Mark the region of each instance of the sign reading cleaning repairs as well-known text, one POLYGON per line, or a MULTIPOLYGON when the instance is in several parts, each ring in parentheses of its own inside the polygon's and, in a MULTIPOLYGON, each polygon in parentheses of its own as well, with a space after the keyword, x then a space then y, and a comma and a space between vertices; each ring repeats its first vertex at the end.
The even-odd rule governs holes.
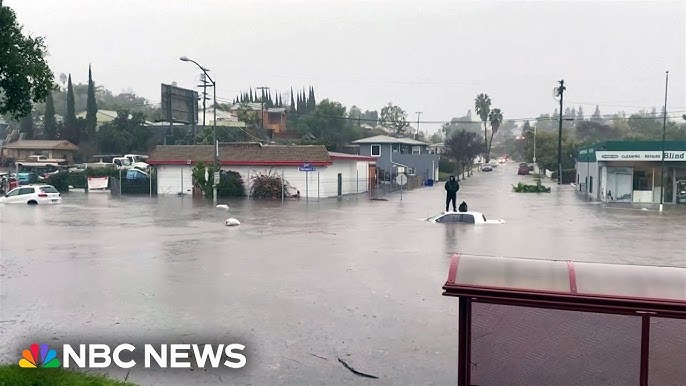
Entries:
MULTIPOLYGON (((662 151, 596 151, 596 159, 599 161, 662 161, 662 151)), ((686 161, 686 151, 665 151, 665 161, 686 161)))

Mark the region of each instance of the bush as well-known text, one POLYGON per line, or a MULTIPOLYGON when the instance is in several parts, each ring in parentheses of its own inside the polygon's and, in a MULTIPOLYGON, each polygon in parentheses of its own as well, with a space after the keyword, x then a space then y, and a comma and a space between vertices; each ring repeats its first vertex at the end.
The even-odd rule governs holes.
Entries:
POLYGON ((218 197, 241 197, 245 196, 245 190, 244 183, 241 176, 239 172, 233 171, 223 171, 222 169, 220 176, 220 180, 219 184, 217 188, 217 193, 218 197))
POLYGON ((455 173, 458 165, 453 161, 446 156, 442 155, 441 154, 439 161, 439 172, 442 172, 450 175, 455 173))
POLYGON ((257 198, 281 198, 282 194, 289 197, 289 187, 286 181, 282 180, 281 176, 270 171, 269 173, 263 173, 257 174, 251 177, 252 182, 250 190, 251 192, 251 196, 257 198))
MULTIPOLYGON (((85 177, 112 177, 119 178, 121 172, 117 169, 112 167, 100 167, 96 168, 85 168, 85 177)), ((125 175, 125 171, 122 170, 122 175, 125 175)))
POLYGON ((520 182, 515 187, 513 184, 513 191, 519 193, 551 193, 551 187, 546 187, 540 183, 540 179, 536 185, 531 185, 520 182))
POLYGON ((68 192, 70 184, 70 173, 66 172, 59 172, 61 173, 52 174, 46 179, 46 183, 53 186, 60 192, 68 192))

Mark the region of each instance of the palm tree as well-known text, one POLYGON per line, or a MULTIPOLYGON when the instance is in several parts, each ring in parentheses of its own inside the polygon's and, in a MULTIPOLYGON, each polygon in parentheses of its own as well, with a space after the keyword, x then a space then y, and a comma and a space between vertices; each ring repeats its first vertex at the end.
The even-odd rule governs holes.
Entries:
POLYGON ((486 142, 488 138, 487 135, 487 122, 489 117, 491 101, 490 97, 486 94, 481 93, 476 97, 475 102, 475 110, 484 124, 484 139, 486 142))
POLYGON ((503 114, 499 108, 495 108, 490 111, 488 119, 490 121, 492 130, 491 137, 489 142, 488 147, 486 158, 486 162, 490 162, 490 152, 494 134, 497 132, 499 127, 503 120, 503 114))

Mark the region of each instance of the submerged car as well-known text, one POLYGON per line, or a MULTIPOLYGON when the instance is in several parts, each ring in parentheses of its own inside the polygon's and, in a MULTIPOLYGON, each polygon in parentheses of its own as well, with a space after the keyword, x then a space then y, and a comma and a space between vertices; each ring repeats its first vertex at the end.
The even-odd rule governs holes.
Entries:
POLYGON ((525 165, 520 165, 518 171, 518 175, 529 175, 530 173, 530 171, 528 165, 524 164, 525 165))
POLYGON ((493 166, 490 164, 483 164, 481 168, 481 171, 487 172, 485 171, 491 171, 493 170, 493 166))
POLYGON ((506 222, 502 219, 488 220, 483 213, 471 211, 465 212, 444 212, 426 219, 427 222, 436 223, 456 223, 479 224, 502 224, 506 222))
POLYGON ((62 202, 61 195, 55 187, 50 185, 35 184, 37 185, 23 185, 11 190, 7 194, 0 198, 0 203, 7 204, 26 204, 30 205, 47 204, 59 204, 62 202))

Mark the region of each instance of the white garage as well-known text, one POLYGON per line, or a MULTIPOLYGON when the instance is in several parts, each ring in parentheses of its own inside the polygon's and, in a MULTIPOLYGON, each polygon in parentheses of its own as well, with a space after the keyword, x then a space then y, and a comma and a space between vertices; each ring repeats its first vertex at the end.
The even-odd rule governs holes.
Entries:
MULTIPOLYGON (((262 145, 258 143, 224 143, 219 146, 219 159, 222 169, 240 173, 249 197, 252 178, 258 174, 277 174, 283 177, 290 188, 290 193, 300 192, 301 197, 325 198, 366 192, 369 188, 370 172, 370 165, 375 159, 371 157, 329 152, 324 145, 262 145), (301 171, 300 167, 306 164, 312 168, 310 172, 301 171)), ((194 195, 192 172, 193 168, 199 161, 210 165, 213 161, 213 147, 209 145, 177 145, 173 146, 157 146, 146 162, 157 169, 157 187, 158 195, 194 195)))
POLYGON ((157 165, 157 189, 158 195, 181 195, 179 194, 191 195, 193 191, 192 166, 190 165, 157 165))

